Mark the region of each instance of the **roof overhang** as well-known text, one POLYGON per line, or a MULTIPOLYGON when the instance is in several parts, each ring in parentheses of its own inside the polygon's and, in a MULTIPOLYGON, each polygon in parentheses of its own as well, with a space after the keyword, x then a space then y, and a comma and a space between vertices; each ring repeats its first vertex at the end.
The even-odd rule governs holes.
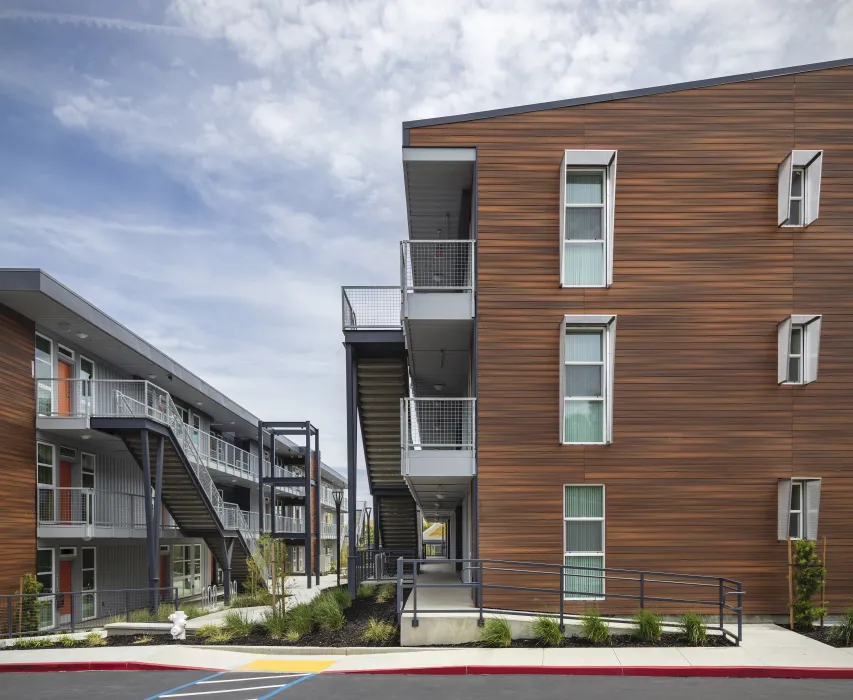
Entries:
MULTIPOLYGON (((91 354, 127 373, 147 380, 153 374, 151 381, 189 405, 196 405, 213 419, 222 432, 232 432, 244 438, 256 438, 258 418, 155 347, 40 269, 0 269, 0 303, 34 322, 37 328, 59 338, 67 338, 68 345, 85 355, 87 346, 91 348, 91 354)), ((299 446, 283 437, 278 437, 281 454, 299 454, 299 446)), ((343 479, 338 473, 323 464, 323 472, 343 479)))
POLYGON ((460 219, 465 229, 463 197, 466 190, 470 193, 473 187, 477 154, 475 148, 413 148, 405 147, 402 154, 409 235, 410 240, 469 239, 468 230, 460 230, 460 219))

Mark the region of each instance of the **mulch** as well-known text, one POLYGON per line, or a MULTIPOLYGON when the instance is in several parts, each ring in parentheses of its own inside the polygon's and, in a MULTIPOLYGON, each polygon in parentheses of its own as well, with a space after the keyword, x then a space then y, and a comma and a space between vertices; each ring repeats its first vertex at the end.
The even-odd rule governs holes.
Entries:
MULTIPOLYGON (((678 633, 664 633, 659 641, 653 642, 643 642, 629 635, 612 635, 610 642, 603 644, 597 644, 585 639, 575 636, 564 638, 558 648, 605 648, 609 647, 618 648, 635 648, 639 647, 648 648, 695 646, 688 644, 678 633)), ((720 647, 735 646, 732 641, 720 635, 713 635, 709 634, 703 647, 720 647)), ((520 639, 512 641, 509 648, 543 648, 535 639, 520 639)), ((480 644, 475 642, 451 646, 470 648, 481 648, 480 644)))
MULTIPOLYGON (((831 629, 830 627, 821 628, 817 627, 810 630, 793 630, 797 633, 836 648, 850 648, 833 640, 830 635, 831 629)), ((789 625, 779 624, 779 626, 787 630, 790 629, 789 625)))

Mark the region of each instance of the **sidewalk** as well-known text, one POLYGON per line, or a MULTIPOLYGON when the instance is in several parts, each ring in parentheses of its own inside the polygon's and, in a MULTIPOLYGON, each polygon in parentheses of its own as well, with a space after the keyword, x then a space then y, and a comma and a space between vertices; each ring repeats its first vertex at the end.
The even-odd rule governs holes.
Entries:
POLYGON ((242 651, 226 650, 209 647, 165 646, 6 651, 0 652, 0 670, 63 670, 62 664, 90 665, 93 669, 109 664, 150 664, 155 668, 184 667, 218 670, 257 670, 296 671, 309 669, 315 672, 348 673, 420 673, 443 674, 536 673, 580 675, 723 676, 756 677, 853 678, 853 648, 835 649, 773 625, 749 625, 742 647, 719 648, 487 649, 409 649, 405 651, 333 650, 290 650, 285 647, 246 647, 242 651))

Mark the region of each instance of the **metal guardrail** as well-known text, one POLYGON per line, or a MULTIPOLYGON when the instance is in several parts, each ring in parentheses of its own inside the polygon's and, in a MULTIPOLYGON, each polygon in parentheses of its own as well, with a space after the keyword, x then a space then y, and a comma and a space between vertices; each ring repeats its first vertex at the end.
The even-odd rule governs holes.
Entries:
POLYGON ((377 287, 342 287, 342 327, 344 331, 361 330, 398 330, 402 328, 401 313, 402 296, 400 286, 381 286, 377 287))
POLYGON ((165 425, 171 429, 201 487, 220 519, 234 517, 233 523, 252 553, 256 552, 256 543, 241 512, 231 516, 226 516, 222 498, 209 472, 212 467, 209 456, 199 451, 200 433, 185 423, 180 412, 169 393, 148 381, 140 380, 93 380, 83 379, 39 378, 36 382, 37 408, 38 414, 59 417, 138 417, 150 419, 165 425))
POLYGON ((423 544, 423 559, 444 559, 447 555, 447 548, 445 543, 424 543, 423 544))
MULTIPOLYGON (((38 524, 48 526, 91 527, 125 529, 145 529, 145 499, 143 495, 105 490, 76 487, 57 487, 38 485, 38 524)), ((164 511, 162 529, 177 529, 177 526, 169 513, 164 511)))
POLYGON ((367 580, 395 580, 398 573, 398 560, 403 557, 411 559, 415 556, 415 549, 401 549, 371 548, 356 551, 356 559, 355 572, 357 583, 367 580))
MULTIPOLYGON (((464 588, 474 591, 479 618, 478 624, 484 625, 484 612, 496 613, 501 611, 485 608, 483 602, 485 589, 522 591, 532 593, 558 596, 560 628, 565 628, 565 601, 593 600, 604 601, 609 599, 636 600, 640 609, 645 609, 648 603, 678 603, 691 607, 686 611, 695 612, 698 607, 711 607, 717 612, 717 625, 708 625, 708 629, 732 638, 737 645, 743 639, 743 587, 741 582, 721 577, 623 569, 557 565, 518 561, 482 559, 445 559, 446 563, 462 565, 462 573, 471 575, 473 581, 454 583, 423 583, 418 580, 419 566, 435 562, 427 559, 407 559, 401 556, 397 560, 397 609, 398 621, 402 618, 406 589, 411 590, 412 610, 412 627, 418 627, 418 613, 470 613, 473 609, 426 609, 418 607, 418 590, 426 588, 464 588), (516 576, 555 577, 559 581, 556 586, 548 588, 538 585, 525 586, 491 582, 497 580, 496 572, 511 580, 516 576), (677 586, 684 590, 708 593, 705 598, 674 597, 655 594, 655 587, 677 586), (590 597, 589 590, 573 590, 566 582, 580 579, 601 581, 601 593, 590 597), (725 628, 725 616, 728 612, 737 616, 737 635, 725 628), (626 591, 636 586, 636 593, 621 592, 617 593, 606 592, 606 581, 619 582, 616 587, 626 591), (729 597, 737 597, 737 605, 729 604, 729 597), (407 570, 411 570, 411 577, 407 578, 407 570)), ((545 613, 512 610, 512 614, 538 616, 545 613)))
POLYGON ((475 429, 475 420, 476 398, 401 398, 401 445, 403 449, 403 474, 408 474, 410 452, 418 450, 474 450, 476 442, 475 429))
MULTIPOLYGON (((0 596, 0 636, 8 638, 96 628, 109 622, 124 621, 130 622, 138 614, 150 609, 152 590, 145 589, 130 589, 69 591, 43 594, 16 594, 0 596)), ((156 606, 166 605, 177 610, 181 602, 177 586, 154 589, 156 606)))
POLYGON ((401 287, 407 292, 453 291, 472 291, 474 287, 474 240, 403 240, 401 244, 401 287))

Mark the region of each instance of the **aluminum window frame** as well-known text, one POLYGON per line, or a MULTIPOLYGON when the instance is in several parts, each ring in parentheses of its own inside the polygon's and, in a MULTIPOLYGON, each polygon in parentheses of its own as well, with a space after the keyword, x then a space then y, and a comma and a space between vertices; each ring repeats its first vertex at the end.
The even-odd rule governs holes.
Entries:
POLYGON ((33 358, 33 372, 36 385, 36 411, 37 415, 45 416, 52 415, 54 411, 55 399, 54 382, 50 381, 43 386, 39 386, 39 379, 53 379, 55 375, 55 349, 56 345, 50 337, 36 331, 35 336, 33 349, 34 353, 33 358), (50 348, 48 360, 40 359, 38 354, 39 350, 37 344, 39 339, 47 342, 50 348), (50 401, 49 411, 45 413, 39 411, 39 400, 45 397, 50 401), (48 367, 48 372, 46 377, 39 377, 38 367, 46 364, 48 367))
MULTIPOLYGON (((562 532, 563 554, 562 561, 564 568, 566 558, 570 556, 579 557, 601 557, 601 569, 606 568, 606 484, 583 484, 563 484, 563 501, 562 505, 563 523, 562 532), (601 521, 601 538, 602 548, 600 552, 580 552, 567 550, 566 533, 566 522, 597 522, 601 521), (566 516, 566 509, 567 492, 569 488, 597 488, 601 489, 602 516, 597 517, 566 516)), ((564 600, 577 601, 600 601, 606 599, 606 575, 602 571, 601 582, 601 594, 597 596, 580 596, 570 595, 564 592, 564 600)), ((561 569, 561 576, 568 577, 565 568, 561 569)))
POLYGON ((562 174, 564 181, 569 174, 594 173, 602 175, 601 188, 601 203, 583 203, 571 204, 567 201, 568 195, 568 182, 564 188, 562 206, 564 210, 564 216, 561 234, 563 251, 561 266, 561 286, 565 288, 602 288, 607 287, 608 247, 608 203, 609 189, 608 170, 607 166, 575 166, 567 163, 562 174), (599 284, 585 284, 581 285, 569 284, 565 281, 565 261, 568 256, 568 250, 575 245, 600 245, 602 253, 602 265, 601 274, 603 282, 599 284), (601 219, 601 239, 568 239, 566 233, 566 225, 568 221, 568 210, 573 209, 589 209, 599 207, 601 219))
POLYGON ((791 482, 791 488, 789 500, 788 517, 788 534, 791 540, 800 540, 804 538, 804 532, 805 496, 806 488, 804 480, 793 479, 791 482), (791 535, 790 530, 790 517, 795 514, 798 516, 798 522, 797 535, 791 535), (799 509, 795 510, 793 507, 795 489, 799 489, 799 509))
POLYGON ((799 352, 795 353, 791 351, 791 343, 789 343, 788 350, 788 380, 784 383, 795 385, 802 385, 804 382, 804 364, 806 340, 806 326, 803 324, 792 324, 791 329, 791 335, 793 336, 796 331, 799 335, 799 352), (790 361, 797 359, 798 375, 796 379, 791 380, 790 367, 790 361))
POLYGON ((98 616, 97 599, 97 568, 97 546, 82 546, 80 559, 81 563, 81 591, 82 591, 80 608, 82 620, 87 620, 94 619, 98 616), (92 600, 92 615, 88 616, 84 614, 84 601, 88 599, 92 600), (92 571, 92 588, 87 589, 85 586, 84 578, 87 571, 92 571), (87 549, 92 551, 92 567, 86 567, 84 553, 87 549))
POLYGON ((807 205, 807 186, 808 168, 805 166, 793 166, 791 172, 791 180, 788 197, 788 205, 789 217, 784 225, 785 227, 800 228, 805 226, 805 220, 807 213, 806 209, 807 205), (791 222, 790 212, 792 208, 791 203, 796 201, 800 203, 800 214, 798 222, 791 222), (801 182, 800 189, 800 195, 793 195, 793 183, 795 175, 799 173, 801 182))

